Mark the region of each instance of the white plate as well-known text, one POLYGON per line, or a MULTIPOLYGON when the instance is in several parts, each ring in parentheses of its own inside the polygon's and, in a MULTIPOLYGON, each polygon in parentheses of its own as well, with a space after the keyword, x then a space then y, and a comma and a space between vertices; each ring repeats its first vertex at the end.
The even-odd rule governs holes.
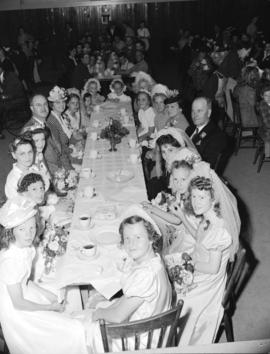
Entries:
POLYGON ((109 172, 107 176, 108 179, 113 182, 120 183, 124 183, 129 181, 134 178, 134 174, 132 171, 124 169, 120 169, 118 170, 109 172))
POLYGON ((107 230, 103 230, 96 234, 95 237, 97 243, 103 245, 109 245, 118 244, 120 241, 120 235, 113 231, 107 230))

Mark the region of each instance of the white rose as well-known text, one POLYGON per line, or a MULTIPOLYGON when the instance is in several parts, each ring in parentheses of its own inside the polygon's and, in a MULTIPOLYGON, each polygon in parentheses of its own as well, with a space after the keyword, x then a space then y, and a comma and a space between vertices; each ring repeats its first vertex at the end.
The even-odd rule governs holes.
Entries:
POLYGON ((58 250, 59 246, 57 241, 53 241, 49 243, 48 246, 49 249, 55 252, 58 250))

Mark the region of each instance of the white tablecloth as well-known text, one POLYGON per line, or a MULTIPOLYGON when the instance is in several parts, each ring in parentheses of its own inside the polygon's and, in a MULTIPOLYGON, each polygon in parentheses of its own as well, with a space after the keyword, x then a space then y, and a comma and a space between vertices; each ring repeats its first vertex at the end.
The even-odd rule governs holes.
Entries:
POLYGON ((82 167, 82 171, 92 169, 89 178, 81 177, 79 181, 67 251, 57 265, 56 280, 58 287, 62 287, 73 284, 90 284, 108 299, 121 289, 120 280, 121 273, 118 266, 125 254, 119 245, 121 240, 118 231, 122 219, 121 215, 130 204, 139 203, 147 199, 145 184, 141 162, 132 164, 129 158, 130 154, 140 152, 135 148, 130 148, 128 143, 130 139, 137 139, 135 126, 131 111, 131 106, 124 104, 114 105, 105 103, 105 108, 93 114, 91 118, 91 125, 87 139, 82 167), (96 131, 99 135, 101 131, 108 123, 110 117, 120 117, 120 110, 125 106, 131 118, 126 127, 130 132, 128 136, 123 138, 121 143, 116 146, 117 152, 109 152, 110 145, 107 140, 100 139, 93 141, 90 133, 96 131), (108 172, 126 170, 132 172, 133 178, 124 183, 114 182, 108 179, 108 172), (81 259, 80 247, 90 242, 97 244, 97 255, 92 258, 81 259), (101 220, 95 217, 96 213, 105 209, 109 207, 115 214, 115 218, 111 220, 101 220), (87 230, 82 230, 79 219, 82 214, 91 214, 93 226, 87 230), (97 195, 92 198, 87 198, 82 195, 84 188, 90 185, 95 188, 97 195), (92 150, 97 150, 102 158, 94 159, 90 158, 92 150), (99 127, 93 127, 94 121, 99 121, 99 127), (109 231, 113 235, 110 241, 109 231))

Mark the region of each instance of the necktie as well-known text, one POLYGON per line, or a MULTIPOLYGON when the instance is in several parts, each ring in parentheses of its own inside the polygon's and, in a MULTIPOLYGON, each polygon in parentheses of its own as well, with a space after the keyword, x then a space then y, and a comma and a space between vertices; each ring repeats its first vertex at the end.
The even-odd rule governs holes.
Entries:
POLYGON ((199 130, 197 127, 194 134, 193 133, 192 139, 193 143, 195 143, 196 145, 196 143, 199 139, 199 130))

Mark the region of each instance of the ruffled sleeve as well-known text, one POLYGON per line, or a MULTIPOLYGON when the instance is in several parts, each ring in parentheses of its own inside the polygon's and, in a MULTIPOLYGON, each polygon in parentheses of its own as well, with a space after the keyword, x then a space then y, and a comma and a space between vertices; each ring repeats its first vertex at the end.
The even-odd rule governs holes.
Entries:
POLYGON ((139 297, 144 299, 149 302, 153 301, 157 295, 158 291, 157 287, 157 283, 155 275, 148 267, 136 269, 127 277, 123 286, 123 292, 126 297, 139 297))
POLYGON ((232 242, 232 238, 226 229, 222 227, 221 227, 217 229, 214 236, 206 247, 210 250, 210 249, 217 250, 221 251, 221 252, 227 249, 231 246, 232 242))

